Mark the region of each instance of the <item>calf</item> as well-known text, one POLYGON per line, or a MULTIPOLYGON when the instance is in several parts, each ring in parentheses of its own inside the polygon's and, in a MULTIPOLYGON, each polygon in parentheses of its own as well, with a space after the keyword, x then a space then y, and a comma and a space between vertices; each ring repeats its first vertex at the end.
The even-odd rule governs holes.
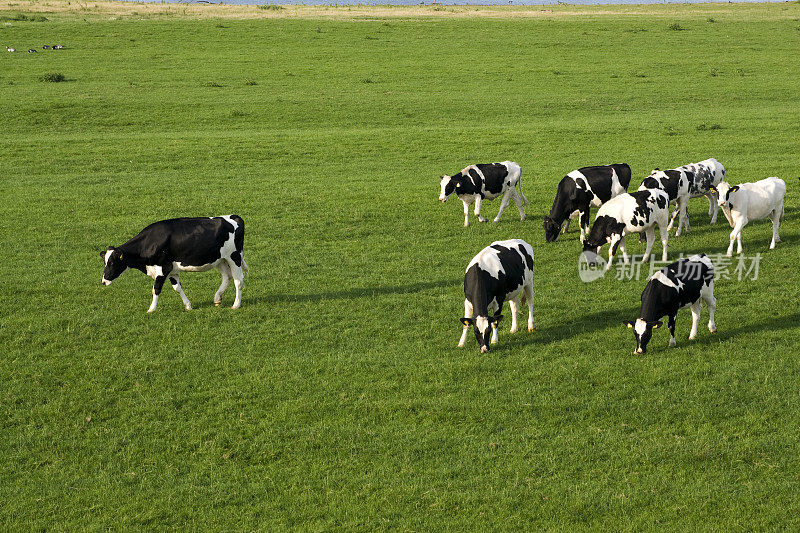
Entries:
POLYGON ((735 239, 737 243, 737 253, 742 254, 741 233, 742 229, 749 221, 763 219, 768 217, 772 222, 773 230, 772 240, 769 248, 774 249, 777 242, 780 242, 779 233, 779 227, 784 215, 783 202, 786 190, 786 184, 781 178, 771 177, 752 183, 745 183, 731 187, 728 183, 723 181, 716 186, 716 191, 719 196, 719 204, 733 229, 730 235, 730 243, 726 255, 731 258, 735 239))
POLYGON ((670 204, 676 203, 676 212, 680 212, 679 226, 676 232, 676 236, 680 235, 685 219, 683 214, 679 207, 681 200, 688 201, 689 193, 689 171, 680 168, 663 171, 657 169, 653 170, 651 174, 642 181, 638 191, 655 190, 660 190, 666 193, 670 204))
POLYGON ((589 227, 589 220, 590 206, 598 207, 611 199, 627 191, 631 177, 631 170, 628 164, 613 164, 609 165, 584 167, 569 173, 559 183, 554 201, 549 216, 544 216, 544 229, 547 242, 553 242, 557 240, 562 226, 566 220, 565 232, 569 224, 569 219, 578 214, 581 234, 579 239, 583 242, 589 227))
POLYGON ((440 180, 440 193, 439 200, 444 203, 451 194, 455 193, 463 203, 464 209, 464 226, 469 226, 469 207, 474 203, 474 214, 480 222, 487 222, 480 214, 483 199, 490 200, 502 195, 503 196, 498 214, 493 221, 498 223, 511 198, 516 202, 522 222, 526 217, 522 206, 528 202, 521 189, 521 169, 518 164, 510 161, 499 163, 472 165, 451 176, 443 175, 440 180))
POLYGON ((652 335, 652 330, 662 325, 661 318, 667 315, 670 334, 669 346, 675 346, 675 322, 678 309, 691 305, 692 325, 689 340, 696 338, 702 304, 701 299, 708 304, 710 315, 708 327, 712 334, 716 332, 714 318, 716 299, 713 295, 714 267, 710 259, 704 254, 699 254, 673 262, 654 274, 650 279, 641 296, 641 307, 639 317, 634 321, 625 321, 626 326, 633 329, 637 345, 634 353, 643 354, 652 335))
POLYGON ((469 326, 472 326, 482 354, 489 351, 488 343, 497 344, 497 326, 502 317, 500 313, 505 299, 509 302, 512 323, 510 333, 514 333, 518 330, 517 311, 523 296, 527 303, 529 312, 528 317, 528 331, 532 331, 535 327, 533 315, 533 297, 532 270, 534 259, 532 247, 523 240, 513 239, 504 241, 497 241, 485 248, 472 259, 466 271, 464 283, 465 303, 465 317, 461 318, 463 330, 458 346, 463 347, 466 341, 469 326), (491 327, 491 341, 488 340, 491 327))
POLYGON ((187 310, 191 310, 191 304, 182 289, 179 278, 180 271, 204 271, 215 267, 222 275, 222 282, 214 297, 214 305, 219 306, 223 294, 233 278, 236 294, 232 309, 238 309, 241 305, 241 297, 244 274, 249 270, 243 256, 244 222, 237 214, 219 217, 185 218, 170 219, 151 224, 130 240, 118 247, 112 246, 102 253, 105 263, 102 285, 108 285, 128 268, 134 268, 154 278, 153 297, 148 313, 154 312, 164 283, 168 278, 174 289, 180 296, 187 310))
POLYGON ((628 263, 625 238, 626 234, 645 232, 647 243, 643 261, 648 259, 655 240, 655 225, 658 225, 662 243, 662 261, 667 261, 667 249, 668 233, 666 229, 668 218, 668 195, 659 189, 649 189, 632 193, 624 193, 612 199, 600 207, 590 233, 584 242, 584 251, 591 251, 597 254, 604 243, 610 243, 609 258, 606 269, 610 269, 618 244, 622 250, 624 263, 628 263))

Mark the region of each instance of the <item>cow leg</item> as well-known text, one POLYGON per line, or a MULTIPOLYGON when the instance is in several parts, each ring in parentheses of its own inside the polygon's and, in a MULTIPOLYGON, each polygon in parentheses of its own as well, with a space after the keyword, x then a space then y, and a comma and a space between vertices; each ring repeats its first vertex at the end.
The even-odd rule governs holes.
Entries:
POLYGON ((611 267, 613 261, 613 257, 617 247, 619 240, 623 238, 620 234, 615 234, 611 237, 611 241, 609 245, 609 258, 605 270, 608 271, 611 267))
MULTIPOLYGON (((678 215, 678 227, 675 236, 680 236, 685 224, 685 205, 687 202, 683 199, 679 198, 676 202, 676 212, 678 215)), ((670 222, 670 226, 672 225, 670 222)), ((674 220, 674 214, 673 217, 674 220)), ((668 228, 669 231, 669 225, 668 228)))
POLYGON ((470 202, 466 202, 468 201, 462 199, 462 201, 464 208, 464 227, 468 227, 469 225, 469 212, 470 202))
POLYGON ((518 332, 518 326, 517 313, 520 301, 519 296, 515 299, 510 299, 509 304, 512 322, 510 332, 512 334, 518 332))
POLYGON ((151 305, 147 312, 152 314, 156 309, 159 296, 163 287, 163 285, 166 280, 167 276, 163 275, 158 275, 155 279, 152 294, 153 292, 153 297, 151 305))
POLYGON ((581 210, 579 215, 580 231, 581 232, 580 239, 581 243, 583 243, 589 230, 589 208, 584 209, 586 210, 581 210))
POLYGON ((655 241, 655 226, 651 226, 646 229, 644 233, 646 240, 646 245, 645 252, 642 258, 642 262, 648 261, 651 252, 655 241))
POLYGON ((497 327, 493 322, 491 325, 492 332, 490 344, 495 345, 493 344, 497 344, 498 340, 498 332, 497 327))
POLYGON ((571 219, 572 218, 568 217, 565 222, 562 229, 562 234, 563 234, 567 233, 571 220, 571 219))
POLYGON ((516 190, 512 188, 512 197, 517 205, 520 216, 520 221, 525 221, 526 217, 523 206, 523 202, 516 190))
POLYGON ((629 258, 627 253, 626 244, 626 239, 624 235, 622 235, 619 242, 619 247, 622 252, 623 256, 623 264, 628 264, 629 262, 629 258))
POLYGON ((708 328, 711 333, 716 333, 717 330, 714 317, 717 299, 713 295, 713 280, 711 280, 710 284, 702 288, 700 293, 701 297, 706 303, 708 305, 710 316, 708 324, 708 328))
POLYGON ((215 306, 219 306, 221 302, 222 297, 228 286, 233 277, 232 276, 230 268, 227 262, 223 260, 216 267, 222 276, 222 281, 220 286, 216 292, 213 301, 215 306))
MULTIPOLYGON (((473 314, 473 307, 469 301, 465 299, 464 306, 465 306, 465 310, 464 314, 465 318, 472 318, 473 314)), ((465 345, 466 339, 468 332, 469 326, 464 324, 462 334, 459 342, 457 347, 462 347, 465 345)))
POLYGON ((499 223, 500 218, 507 206, 510 200, 511 195, 514 189, 507 189, 502 198, 499 210, 497 216, 493 220, 494 223, 499 223))
POLYGON ((709 191, 706 195, 709 201, 709 208, 710 224, 715 224, 717 221, 717 217, 719 208, 718 201, 717 197, 715 193, 709 191))
POLYGON ((486 219, 482 217, 480 213, 482 205, 482 197, 478 195, 475 196, 475 201, 474 214, 478 219, 479 222, 486 222, 486 219))
POLYGON ((176 273, 176 275, 170 276, 169 280, 172 285, 173 289, 178 293, 182 300, 186 310, 191 310, 192 308, 191 304, 184 292, 180 283, 179 277, 176 273))
POLYGON ((777 242, 780 242, 779 233, 780 219, 783 212, 782 204, 780 207, 775 209, 770 216, 770 218, 773 224, 773 233, 772 240, 770 245, 770 249, 774 249, 777 242))
POLYGON ((529 313, 528 316, 528 331, 531 332, 535 329, 534 316, 533 310, 534 300, 534 293, 532 283, 532 279, 530 285, 525 285, 523 289, 524 295, 528 308, 529 313))
POLYGON ((741 236, 742 229, 746 225, 747 221, 746 217, 744 215, 737 213, 732 213, 731 215, 735 223, 733 230, 730 235, 730 243, 726 255, 731 258, 733 252, 734 242, 738 241, 738 249, 737 253, 742 253, 741 236))
POLYGON ((232 306, 232 309, 237 309, 241 307, 241 300, 243 283, 244 275, 243 271, 241 267, 236 265, 232 260, 228 260, 229 267, 231 271, 236 292, 235 300, 232 306))
POLYGON ((692 324, 689 337, 689 340, 693 340, 696 338, 699 321, 701 312, 702 304, 702 300, 700 297, 697 301, 692 304, 690 308, 692 316, 692 324))
POLYGON ((667 230, 672 230, 676 216, 677 217, 679 213, 679 204, 676 200, 676 203, 675 208, 671 216, 669 224, 667 230))
POLYGON ((669 315, 668 318, 668 327, 670 334, 669 347, 676 347, 675 331, 676 315, 669 315))
POLYGON ((667 250, 668 236, 668 230, 666 230, 666 220, 659 220, 657 222, 662 244, 662 261, 665 262, 668 260, 667 250))

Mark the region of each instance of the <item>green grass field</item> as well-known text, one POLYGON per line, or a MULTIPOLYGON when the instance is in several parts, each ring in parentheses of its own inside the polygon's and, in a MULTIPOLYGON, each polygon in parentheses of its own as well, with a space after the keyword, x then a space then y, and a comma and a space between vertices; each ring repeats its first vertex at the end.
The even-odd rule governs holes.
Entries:
MULTIPOLYGON (((309 530, 523 530, 590 528, 613 530, 795 530, 800 528, 800 381, 797 266, 800 255, 798 128, 800 121, 800 4, 511 8, 430 8, 290 11, 237 8, 208 17, 142 8, 1 1, 0 41, 19 52, 0 51, 0 451, 0 527, 4 530, 86 529, 309 530), (634 171, 632 190, 653 167, 669 168, 709 157, 721 160, 732 183, 779 175, 788 185, 782 243, 769 252, 770 223, 754 222, 743 230, 745 254, 763 253, 757 281, 718 280, 717 336, 707 333, 705 308, 697 340, 688 342, 690 312, 678 314, 678 348, 668 348, 666 327, 656 331, 645 356, 633 356, 634 338, 621 321, 635 318, 645 280, 579 282, 577 232, 546 245, 542 225, 561 176, 579 166, 627 161, 634 171), (237 213, 246 221, 245 256, 250 267, 240 311, 212 307, 217 272, 183 275, 183 286, 195 309, 185 312, 176 293, 165 287, 156 314, 147 316, 152 280, 134 270, 103 288, 101 249, 120 244, 157 219, 237 213), (459 350, 463 271, 473 255, 493 240, 522 237, 535 247, 536 332, 510 335, 505 321, 495 350, 482 357, 473 338, 459 350), (464 229, 460 201, 438 204, 438 177, 471 163, 507 160, 520 162, 529 220, 520 223, 513 203, 499 225, 473 223, 464 229), (59 43, 66 49, 43 52, 41 45, 59 43), (43 81, 59 73, 65 82, 43 81)), ((670 255, 725 252, 730 228, 709 225, 703 198, 691 202, 692 233, 669 241, 670 255)), ((629 251, 642 254, 643 246, 629 236, 629 251)), ((485 204, 485 217, 496 215, 497 201, 485 204)))

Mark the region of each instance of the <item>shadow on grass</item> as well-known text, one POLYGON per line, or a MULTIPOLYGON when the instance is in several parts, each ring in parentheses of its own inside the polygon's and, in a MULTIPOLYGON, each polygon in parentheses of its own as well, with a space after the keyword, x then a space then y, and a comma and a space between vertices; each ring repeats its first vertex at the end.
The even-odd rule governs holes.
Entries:
POLYGON ((347 300, 365 298, 381 295, 398 294, 410 294, 430 289, 457 286, 464 282, 459 279, 442 280, 416 283, 406 285, 394 286, 360 287, 339 290, 306 294, 274 294, 252 298, 252 302, 264 303, 320 301, 342 299, 347 300))
MULTIPOLYGON (((693 341, 683 340, 690 345, 703 345, 720 342, 738 336, 743 336, 749 333, 755 333, 763 331, 775 331, 787 329, 794 329, 800 321, 800 312, 796 312, 790 315, 774 317, 743 324, 739 326, 728 329, 725 324, 716 323, 718 330, 716 334, 710 334, 707 329, 706 325, 708 320, 707 309, 704 305, 698 330, 698 337, 693 341)), ((681 341, 678 337, 677 328, 676 329, 676 338, 678 338, 679 346, 681 346, 681 341)), ((691 326, 691 319, 690 316, 687 322, 687 327, 691 326)))
POLYGON ((504 347, 511 349, 518 348, 533 344, 547 344, 558 341, 564 341, 580 335, 591 335, 596 331, 616 326, 623 328, 623 320, 633 320, 638 316, 640 305, 617 309, 610 309, 587 315, 580 316, 576 313, 573 321, 542 327, 542 323, 537 323, 537 329, 530 334, 524 329, 527 316, 527 312, 520 314, 520 332, 513 334, 509 334, 507 329, 499 331, 499 342, 504 344, 504 347))

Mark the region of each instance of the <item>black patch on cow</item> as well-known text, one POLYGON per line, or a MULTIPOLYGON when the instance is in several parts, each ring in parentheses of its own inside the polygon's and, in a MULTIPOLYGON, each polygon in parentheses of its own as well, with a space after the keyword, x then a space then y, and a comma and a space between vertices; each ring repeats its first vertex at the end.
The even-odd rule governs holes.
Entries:
MULTIPOLYGON (((643 190, 630 193, 630 196, 634 198, 638 206, 633 211, 634 219, 630 222, 634 225, 643 227, 649 223, 653 211, 650 205, 647 204, 652 195, 651 191, 643 190)), ((656 195, 660 198, 664 201, 662 195, 656 195)))
MULTIPOLYGON (((493 195, 498 195, 502 192, 505 179, 508 175, 508 170, 505 165, 498 163, 494 163, 490 164, 479 164, 475 165, 484 177, 484 184, 485 190, 493 195)), ((471 169, 469 174, 473 174, 475 170, 471 169)))
POLYGON ((597 217, 584 243, 584 251, 593 251, 607 243, 607 238, 611 237, 616 234, 622 234, 625 228, 626 224, 610 216, 605 215, 597 217))
POLYGON ((238 230, 234 233, 234 224, 221 217, 176 218, 157 222, 146 227, 138 234, 114 251, 122 256, 126 266, 146 272, 146 266, 161 266, 167 273, 172 267, 172 262, 179 262, 185 266, 200 266, 212 263, 221 258, 221 248, 233 232, 235 246, 239 253, 240 260, 243 246, 244 230, 243 220, 235 214, 232 219, 238 223, 238 230))
POLYGON ((565 176, 559 183, 554 201, 549 216, 545 218, 544 223, 545 234, 547 242, 555 241, 564 222, 574 211, 579 211, 588 221, 591 203, 595 196, 604 203, 611 199, 613 181, 612 172, 616 173, 620 184, 627 190, 631 177, 631 171, 628 164, 619 164, 583 167, 577 170, 583 175, 584 179, 565 176))
POLYGON ((656 177, 652 176, 645 178, 642 183, 647 189, 660 189, 667 193, 670 201, 676 200, 678 195, 682 171, 673 169, 664 171, 662 175, 656 177))
POLYGON ((231 254, 231 258, 238 267, 241 267, 242 263, 242 254, 237 250, 231 254))

